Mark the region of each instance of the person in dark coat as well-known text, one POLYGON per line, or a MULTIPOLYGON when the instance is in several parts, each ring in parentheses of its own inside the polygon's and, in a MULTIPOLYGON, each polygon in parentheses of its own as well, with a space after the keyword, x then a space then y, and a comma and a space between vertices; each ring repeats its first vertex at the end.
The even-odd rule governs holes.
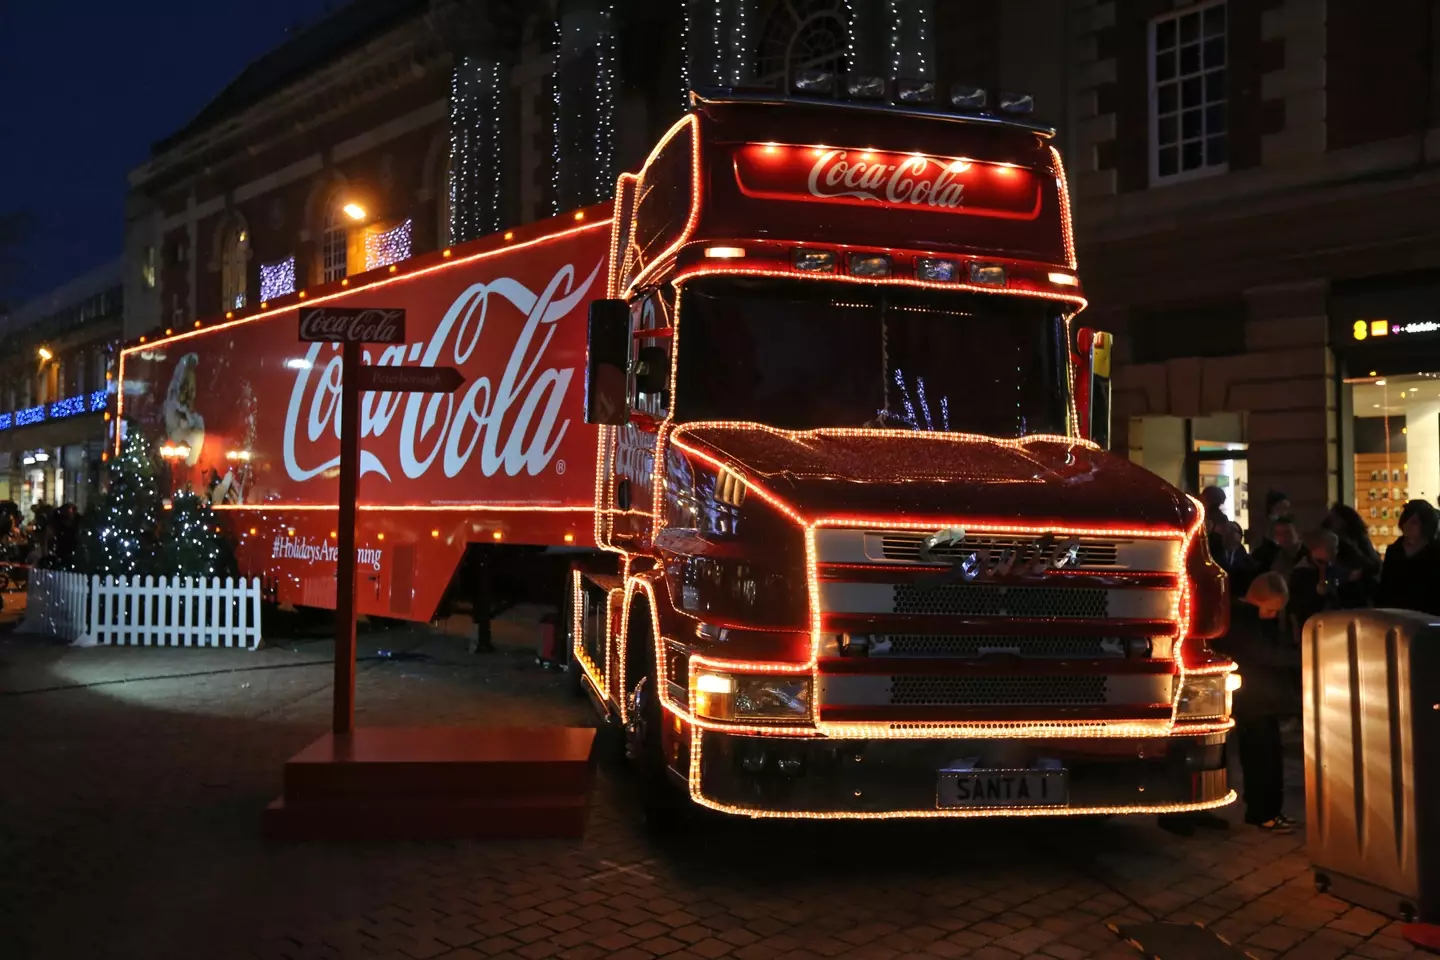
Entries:
POLYGON ((1402 509, 1400 521, 1401 537, 1386 550, 1375 600, 1378 607, 1412 610, 1440 616, 1440 546, 1436 540, 1440 517, 1427 501, 1411 500, 1402 509))
POLYGON ((1257 572, 1273 571, 1287 577, 1295 565, 1303 557, 1303 549, 1294 518, 1286 515, 1277 518, 1271 522, 1267 539, 1253 551, 1252 557, 1257 572))
POLYGON ((1233 735, 1237 744, 1242 776, 1246 822, 1270 833, 1292 833, 1296 823, 1283 813, 1284 789, 1280 719, 1301 713, 1301 657, 1299 649, 1278 637, 1278 620, 1289 599, 1286 580, 1274 571, 1258 574, 1242 598, 1233 603, 1229 632, 1213 643, 1214 648, 1236 662, 1241 684, 1233 699, 1232 714, 1236 722, 1233 735))
POLYGON ((1238 523, 1226 520, 1217 527, 1219 548, 1213 556, 1214 561, 1230 576, 1230 591, 1232 595, 1243 595, 1251 580, 1257 571, 1250 555, 1246 550, 1243 543, 1243 531, 1238 523))
POLYGON ((1348 610, 1371 605, 1377 588, 1382 559, 1371 542, 1364 520, 1355 509, 1338 501, 1332 507, 1322 525, 1338 536, 1337 562, 1347 571, 1347 579, 1338 586, 1339 606, 1348 610))
POLYGON ((1288 579, 1289 601, 1288 612, 1293 637, 1299 637, 1304 624, 1310 617, 1323 611, 1348 607, 1344 590, 1355 582, 1354 572, 1340 560, 1340 540, 1332 530, 1321 528, 1310 533, 1304 540, 1305 555, 1297 562, 1288 579))

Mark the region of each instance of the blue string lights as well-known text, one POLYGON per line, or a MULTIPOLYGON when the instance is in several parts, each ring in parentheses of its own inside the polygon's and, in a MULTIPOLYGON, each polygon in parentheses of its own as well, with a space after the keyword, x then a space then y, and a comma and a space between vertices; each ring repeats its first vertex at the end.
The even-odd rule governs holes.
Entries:
POLYGON ((104 412, 108 404, 108 389, 102 388, 86 393, 76 394, 48 404, 40 404, 0 414, 0 430, 28 426, 90 413, 104 412))
POLYGON ((926 392, 924 378, 916 377, 915 398, 918 402, 919 415, 917 418, 917 407, 902 371, 897 368, 893 378, 904 407, 903 415, 885 408, 877 411, 879 422, 903 425, 915 430, 941 431, 948 432, 950 428, 948 397, 942 396, 940 400, 940 426, 936 427, 926 392))

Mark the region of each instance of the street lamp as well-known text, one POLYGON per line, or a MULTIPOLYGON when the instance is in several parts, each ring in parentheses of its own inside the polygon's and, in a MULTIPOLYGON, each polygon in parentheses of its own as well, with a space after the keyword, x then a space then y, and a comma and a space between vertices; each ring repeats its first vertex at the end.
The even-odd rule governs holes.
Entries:
POLYGON ((42 362, 49 362, 53 357, 53 353, 46 347, 43 346, 38 349, 38 356, 42 362))
POLYGON ((344 205, 343 212, 353 220, 358 221, 364 220, 367 215, 366 210, 356 202, 351 202, 344 205))

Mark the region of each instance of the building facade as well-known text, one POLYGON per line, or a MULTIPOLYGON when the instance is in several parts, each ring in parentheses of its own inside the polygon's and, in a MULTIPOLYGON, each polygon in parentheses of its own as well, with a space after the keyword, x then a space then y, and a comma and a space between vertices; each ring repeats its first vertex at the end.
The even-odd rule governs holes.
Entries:
POLYGON ((1133 459, 1192 491, 1213 482, 1227 489, 1237 520, 1254 531, 1263 529, 1266 492, 1283 491, 1303 526, 1315 525, 1336 499, 1355 505, 1382 545, 1398 536, 1398 511, 1408 497, 1434 501, 1440 489, 1440 237, 1431 224, 1440 189, 1440 78, 1435 67, 1440 18, 1430 0, 1394 0, 1379 17, 1374 7, 1344 0, 1072 0, 1067 7, 1069 158, 1080 264, 1092 305, 1085 322, 1117 333, 1116 436, 1133 459))
POLYGON ((0 501, 15 501, 26 516, 33 505, 74 503, 83 511, 93 504, 100 488, 109 422, 110 390, 123 319, 122 262, 115 261, 92 271, 51 292, 31 300, 0 320, 0 501))
POLYGON ((638 167, 657 138, 684 112, 690 88, 775 83, 801 69, 848 70, 891 77, 948 80, 937 66, 937 40, 953 7, 927 0, 353 0, 253 63, 184 128, 155 145, 151 159, 131 173, 126 238, 127 338, 163 333, 437 248, 608 199, 619 171, 638 167))

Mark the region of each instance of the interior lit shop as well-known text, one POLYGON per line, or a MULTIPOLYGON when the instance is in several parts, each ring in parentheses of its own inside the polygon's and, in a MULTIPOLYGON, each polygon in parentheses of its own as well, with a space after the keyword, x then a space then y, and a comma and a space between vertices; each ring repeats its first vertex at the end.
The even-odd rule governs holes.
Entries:
POLYGON ((1337 285, 1332 289, 1331 312, 1338 381, 1337 402, 1341 495, 1361 513, 1377 546, 1388 544, 1399 536, 1399 516, 1407 499, 1424 499, 1435 505, 1440 494, 1440 274, 1411 275, 1337 285))

